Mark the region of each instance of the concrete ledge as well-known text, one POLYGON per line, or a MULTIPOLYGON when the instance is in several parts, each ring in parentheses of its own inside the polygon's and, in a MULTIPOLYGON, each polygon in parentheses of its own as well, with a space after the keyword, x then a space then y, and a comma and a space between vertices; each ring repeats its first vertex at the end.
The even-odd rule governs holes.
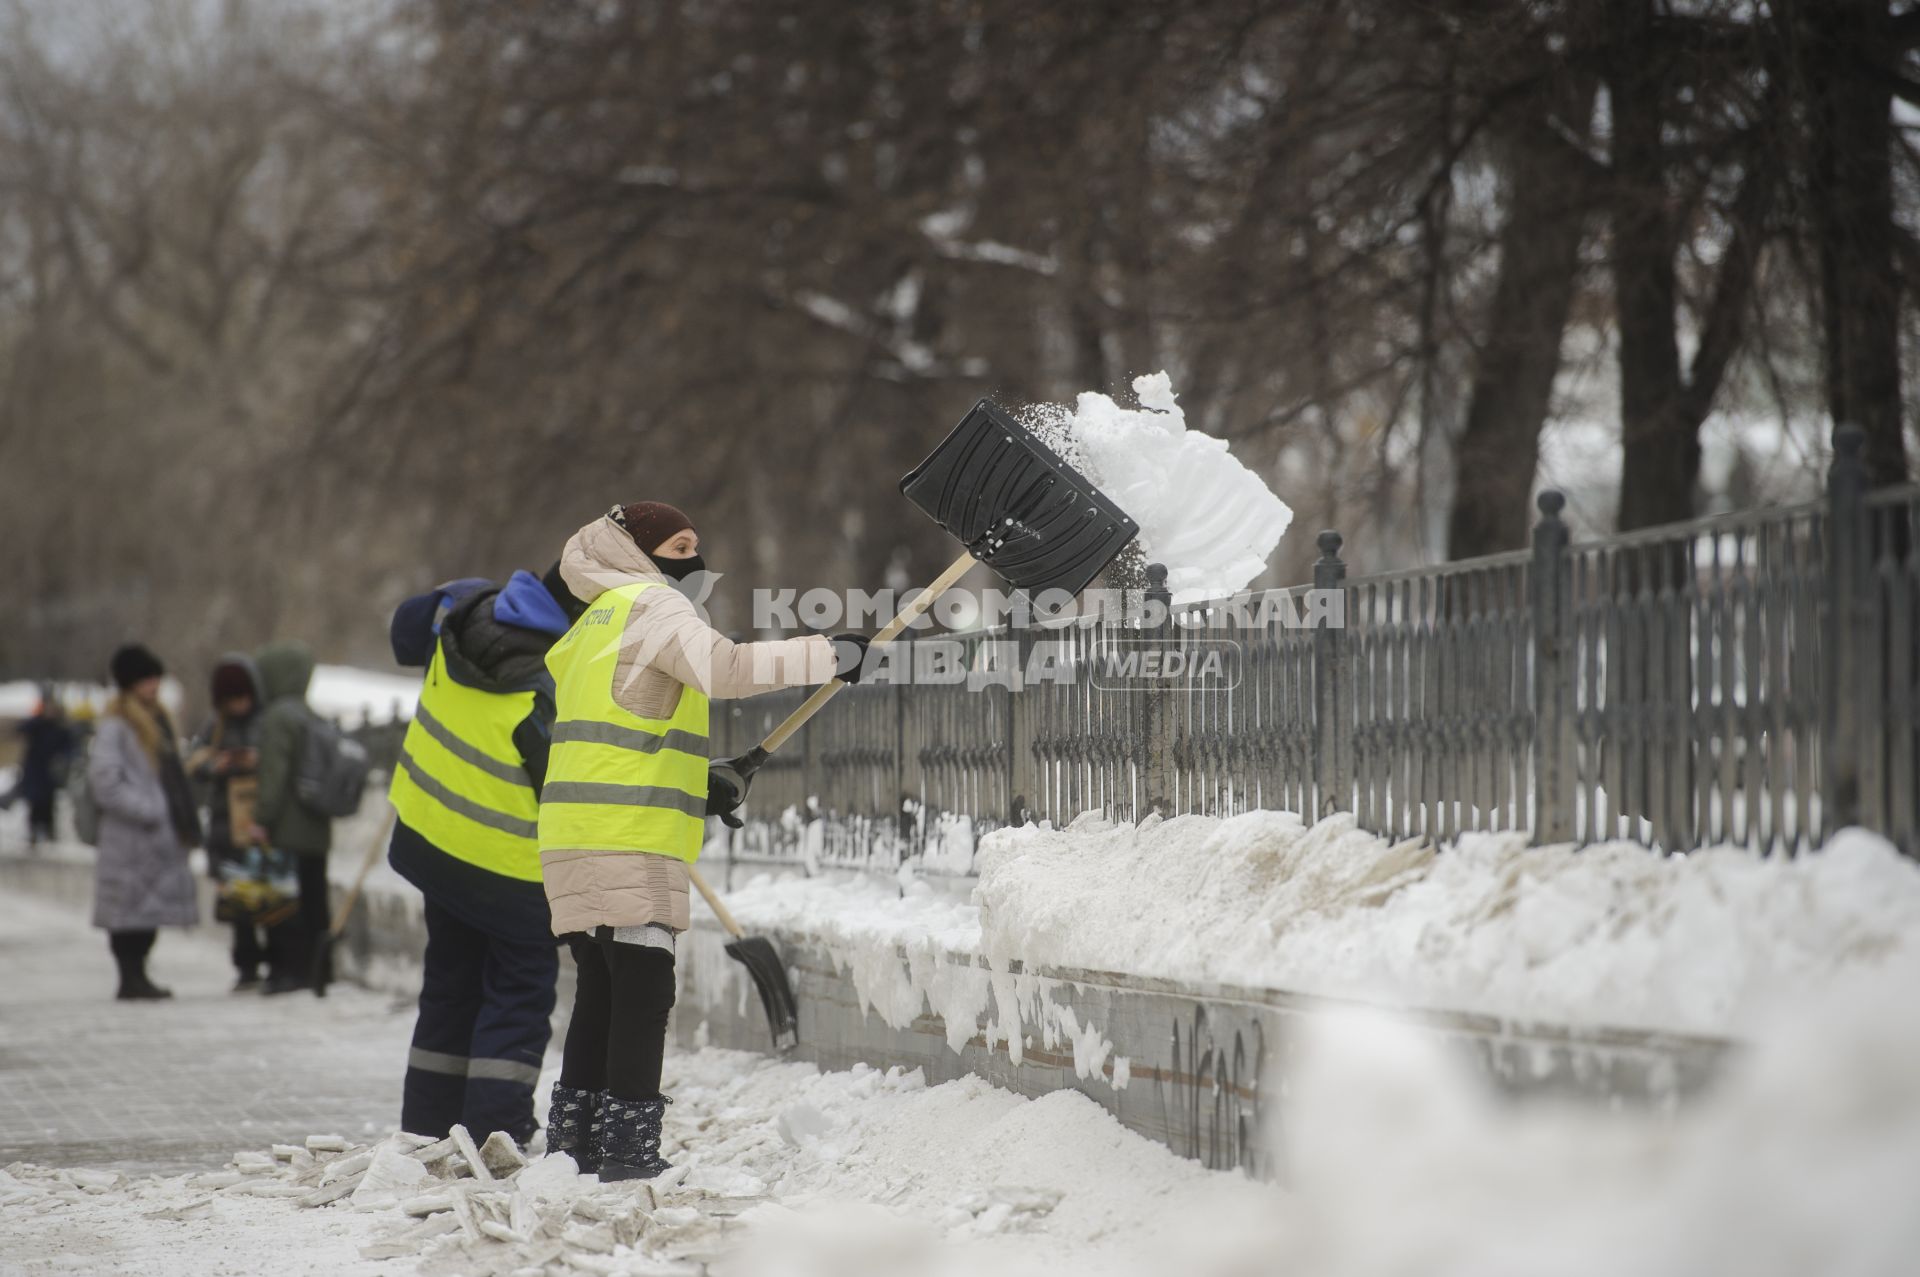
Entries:
MULTIPOLYGON (((1213 1168, 1240 1168, 1264 1178, 1276 1173, 1262 1101, 1310 1017, 1360 1005, 1276 991, 1179 985, 1107 972, 1022 968, 992 973, 970 955, 840 955, 807 936, 774 932, 800 1004, 800 1043, 793 1057, 838 1070, 860 1063, 921 1069, 935 1083, 973 1074, 1029 1097, 1069 1088, 1087 1095, 1131 1129, 1213 1168)), ((1601 1102, 1672 1106, 1708 1082, 1732 1046, 1723 1040, 1627 1030, 1509 1023, 1481 1015, 1368 1008, 1437 1043, 1505 1096, 1556 1095, 1601 1102)), ((681 943, 678 1041, 769 1052, 770 1033, 745 969, 724 956, 725 934, 701 925, 681 943)))

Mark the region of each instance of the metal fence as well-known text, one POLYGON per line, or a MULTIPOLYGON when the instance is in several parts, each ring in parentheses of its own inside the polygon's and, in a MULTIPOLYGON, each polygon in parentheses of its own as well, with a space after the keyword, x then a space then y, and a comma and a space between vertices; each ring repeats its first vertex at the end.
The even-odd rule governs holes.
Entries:
POLYGON ((382 775, 391 776, 399 757, 402 745, 410 720, 397 709, 387 721, 376 722, 366 719, 351 727, 342 727, 343 733, 356 741, 367 751, 374 770, 382 775))
MULTIPOLYGON (((1069 822, 1088 810, 1131 822, 1155 812, 1227 814, 1262 806, 1314 815, 1351 810, 1362 827, 1393 837, 1527 828, 1543 843, 1628 838, 1674 852, 1724 842, 1789 852, 1817 845, 1842 824, 1866 824, 1914 855, 1920 823, 1916 786, 1920 487, 1865 492, 1859 431, 1840 429, 1825 500, 1716 517, 1575 545, 1563 521, 1560 493, 1542 492, 1530 550, 1411 571, 1347 578, 1339 533, 1323 532, 1312 586, 1173 609, 1153 624, 1154 587, 1091 620, 962 635, 971 685, 897 681, 852 687, 785 748, 755 782, 747 828, 732 835, 733 858, 886 867, 914 858, 929 870, 967 873, 978 834, 1009 821, 1069 822), (1231 653, 1228 676, 1125 674, 1099 677, 1104 659, 1131 646, 1184 654, 1231 653), (1294 625, 1315 598, 1336 600, 1338 615, 1294 625)), ((715 706, 713 753, 727 757, 756 743, 800 698, 790 693, 715 706)))

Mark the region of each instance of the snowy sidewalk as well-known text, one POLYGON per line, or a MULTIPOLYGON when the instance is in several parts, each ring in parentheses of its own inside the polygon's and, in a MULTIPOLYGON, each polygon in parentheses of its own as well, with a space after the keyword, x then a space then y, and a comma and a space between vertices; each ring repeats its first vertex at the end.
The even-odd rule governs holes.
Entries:
POLYGON ((929 1086, 917 1071, 830 1071, 715 1049, 669 1053, 664 1152, 677 1169, 653 1184, 600 1185, 557 1156, 486 1178, 391 1133, 397 1058, 409 1017, 377 997, 344 988, 327 1001, 230 998, 216 936, 170 936, 155 969, 183 995, 172 1005, 122 1007, 110 1001, 103 946, 72 912, 0 896, 0 1089, 7 1103, 0 1172, 0 1272, 30 1274, 209 1274, 608 1277, 861 1277, 886 1273, 1045 1275, 1317 1273, 1318 1277, 1398 1277, 1435 1271, 1589 1277, 1595 1274, 1905 1277, 1920 1239, 1911 1186, 1920 1180, 1920 1020, 1910 1010, 1920 971, 1911 952, 1771 1019, 1703 1101, 1676 1114, 1497 1101, 1481 1080, 1395 1019, 1353 1010, 1314 1017, 1274 1067, 1271 1125, 1286 1189, 1204 1169, 1122 1128, 1085 1095, 1060 1090, 1029 1101, 971 1076, 929 1086), (195 1167, 165 1178, 47 1167, 111 1162, 195 1167), (19 1110, 43 1115, 22 1144, 19 1110), (136 1133, 115 1135, 142 1108, 136 1133))
MULTIPOLYGON (((1066 1091, 1031 1102, 972 1077, 930 1088, 917 1072, 832 1072, 724 1051, 672 1052, 667 1081, 674 1096, 664 1148, 678 1168, 659 1184, 599 1185, 556 1156, 530 1172, 481 1183, 442 1160, 428 1173, 405 1165, 406 1137, 392 1136, 410 1012, 382 996, 339 985, 329 998, 234 996, 217 934, 169 933, 156 949, 154 975, 178 994, 166 1004, 116 1004, 104 943, 71 907, 0 895, 0 1191, 0 1271, 11 1273, 422 1274, 770 1272, 975 1271, 983 1260, 1004 1273, 1111 1273, 1142 1257, 1159 1269, 1187 1250, 1187 1222, 1219 1213, 1239 1221, 1269 1218, 1280 1199, 1275 1189, 1204 1169, 1123 1129, 1086 1098, 1066 1091), (365 1164, 374 1144, 412 1173, 394 1192, 327 1193, 325 1157, 365 1164), (340 1153, 285 1158, 313 1134, 341 1134, 340 1153)), ((359 1190, 361 1176, 342 1169, 341 1190, 359 1190)))
POLYGON ((350 1135, 389 1129, 396 1120, 413 1008, 384 996, 337 984, 325 1000, 301 993, 272 998, 229 992, 234 976, 220 933, 162 931, 149 968, 177 996, 160 1003, 119 1003, 112 996, 116 977, 104 937, 74 908, 11 892, 0 894, 0 1166, 14 1161, 164 1172, 218 1168, 236 1151, 326 1130, 350 1135))

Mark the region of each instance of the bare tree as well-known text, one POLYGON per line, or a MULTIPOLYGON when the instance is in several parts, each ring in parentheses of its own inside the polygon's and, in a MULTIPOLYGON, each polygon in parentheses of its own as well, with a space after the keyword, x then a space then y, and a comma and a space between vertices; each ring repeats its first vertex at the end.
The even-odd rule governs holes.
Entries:
MULTIPOLYGON (((1622 526, 1685 516, 1700 498, 1703 425, 1717 408, 1803 419, 1824 404, 1875 429, 1883 477, 1902 472, 1898 329, 1913 318, 1898 277, 1920 254, 1900 224, 1920 192, 1920 162, 1887 115, 1891 95, 1916 96, 1908 18, 1866 5, 1836 26, 1805 5, 1544 0, 1102 0, 1046 7, 991 0, 810 4, 792 0, 618 0, 592 6, 449 0, 377 11, 358 29, 320 5, 168 1, 89 26, 49 0, 10 0, 0 27, 0 341, 0 465, 32 490, 0 508, 0 604, 27 622, 0 632, 0 666, 89 674, 118 637, 141 631, 189 659, 276 633, 303 634, 340 659, 382 660, 381 615, 401 594, 438 578, 546 565, 571 529, 615 500, 662 496, 693 510, 714 561, 741 582, 871 586, 944 560, 944 537, 899 502, 894 481, 977 396, 1058 400, 1167 367, 1195 419, 1269 475, 1307 527, 1342 525, 1356 570, 1520 545, 1544 440, 1570 419, 1618 415, 1622 526), (1615 363, 1619 403, 1571 404, 1570 349, 1615 363)), ((1304 535, 1284 543, 1268 582, 1302 580, 1315 548, 1304 535)), ((717 610, 741 627, 744 595, 727 584, 717 610)))

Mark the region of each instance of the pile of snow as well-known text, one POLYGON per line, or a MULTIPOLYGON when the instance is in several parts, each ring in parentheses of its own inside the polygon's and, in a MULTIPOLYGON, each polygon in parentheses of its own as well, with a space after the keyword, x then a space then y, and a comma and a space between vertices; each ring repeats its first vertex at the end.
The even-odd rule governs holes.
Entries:
POLYGON ((830 946, 851 945, 929 949, 940 952, 971 952, 980 942, 980 911, 976 904, 943 894, 912 875, 796 878, 759 874, 726 894, 727 903, 737 919, 763 930, 783 930, 806 934, 830 946))
POLYGON ((1247 587, 1265 569, 1268 558, 1292 521, 1292 510, 1229 450, 1228 442, 1189 428, 1165 372, 1136 377, 1131 385, 1141 407, 1125 409, 1105 394, 1084 391, 1071 412, 1058 405, 1040 405, 1028 413, 1033 428, 1140 526, 1139 544, 1147 559, 1167 565, 1174 601, 1194 601, 1231 595, 1247 587))
POLYGON ((1737 1272, 1746 1277, 1796 1277, 1817 1272, 1882 1277, 1910 1272, 1920 1243, 1920 1213, 1912 1209, 1913 1186, 1920 1181, 1920 1017, 1910 1012, 1920 964, 1906 960, 1841 995, 1792 1003, 1756 1026, 1754 1048, 1730 1060, 1718 1087, 1674 1117, 1646 1111, 1497 1103, 1429 1039, 1378 1016, 1333 1016, 1309 1023, 1272 1122, 1292 1177, 1286 1208, 1237 1240, 1240 1251, 1258 1271, 1313 1272, 1333 1277, 1391 1277, 1430 1272, 1582 1277, 1629 1273, 1655 1277, 1737 1272))
POLYGON ((909 880, 752 880, 729 900, 746 925, 815 935, 853 979, 865 1003, 891 1024, 909 1024, 924 1003, 950 1019, 949 1039, 964 1044, 991 1002, 999 1004, 1000 1037, 1015 1027, 1034 994, 1002 976, 1017 960, 1030 971, 1073 969, 1325 995, 1384 1005, 1484 1013, 1507 1019, 1721 1035, 1738 1034, 1774 999, 1829 992, 1920 949, 1920 869, 1881 837, 1844 830, 1823 850, 1787 860, 1727 847, 1663 858, 1634 843, 1533 847, 1522 834, 1469 835, 1439 854, 1420 838, 1399 844, 1361 831, 1345 813, 1308 825, 1291 813, 1258 811, 1223 820, 1195 815, 1118 825, 1089 813, 1064 831, 1028 826, 982 837, 973 900, 962 904, 909 880))
POLYGON ((1665 858, 1629 842, 1534 848, 1523 834, 1475 834, 1437 855, 1416 842, 1396 845, 1358 830, 1348 814, 1308 826, 1290 813, 1254 812, 1224 820, 1191 816, 1127 826, 1085 816, 1067 831, 1015 828, 983 839, 979 887, 985 950, 991 957, 1253 986, 1533 1020, 1718 1034, 1740 1031, 1772 999, 1826 991, 1920 948, 1920 869, 1881 837, 1845 830, 1818 853, 1772 860, 1730 847, 1665 858))
POLYGON ((419 698, 421 679, 415 676, 367 670, 353 667, 321 664, 316 666, 308 692, 309 703, 315 711, 348 727, 411 718, 419 698))

